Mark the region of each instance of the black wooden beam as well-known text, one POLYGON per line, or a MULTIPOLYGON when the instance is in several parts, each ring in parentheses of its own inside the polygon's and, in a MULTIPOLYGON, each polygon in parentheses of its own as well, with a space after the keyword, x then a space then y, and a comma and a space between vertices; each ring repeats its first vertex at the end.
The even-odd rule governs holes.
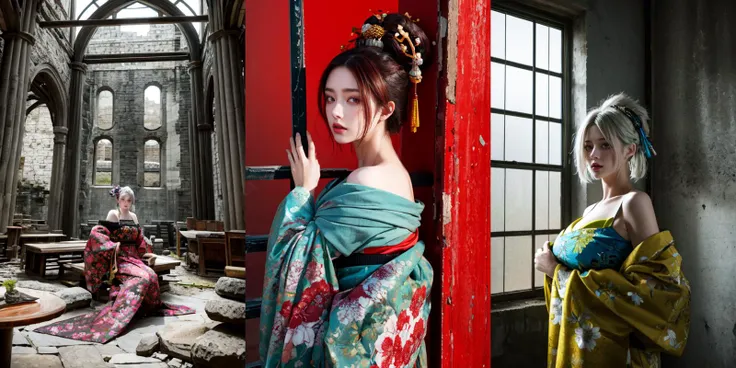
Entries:
POLYGON ((176 24, 196 22, 208 22, 208 15, 201 15, 199 16, 171 16, 157 17, 135 18, 101 19, 73 20, 53 21, 43 21, 38 23, 40 28, 65 28, 74 27, 95 26, 99 27, 110 26, 135 25, 140 24, 176 24))
POLYGON ((101 54, 85 55, 83 62, 87 64, 104 64, 130 62, 145 62, 168 61, 185 61, 190 59, 190 54, 187 52, 162 52, 158 53, 146 53, 124 54, 101 54))

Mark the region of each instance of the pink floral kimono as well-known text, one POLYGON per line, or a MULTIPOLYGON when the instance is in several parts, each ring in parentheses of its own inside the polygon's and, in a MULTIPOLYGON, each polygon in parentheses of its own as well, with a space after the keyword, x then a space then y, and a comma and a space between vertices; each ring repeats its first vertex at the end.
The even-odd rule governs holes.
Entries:
POLYGON ((33 331, 77 340, 104 343, 121 334, 131 321, 135 315, 145 315, 152 313, 168 316, 190 314, 194 313, 194 309, 184 306, 169 305, 161 302, 157 274, 141 260, 144 253, 152 253, 151 247, 144 238, 142 229, 136 224, 123 224, 103 221, 92 229, 84 254, 86 288, 94 294, 105 280, 110 283, 110 302, 98 311, 41 327, 33 331), (115 251, 115 242, 121 242, 116 256, 115 251))

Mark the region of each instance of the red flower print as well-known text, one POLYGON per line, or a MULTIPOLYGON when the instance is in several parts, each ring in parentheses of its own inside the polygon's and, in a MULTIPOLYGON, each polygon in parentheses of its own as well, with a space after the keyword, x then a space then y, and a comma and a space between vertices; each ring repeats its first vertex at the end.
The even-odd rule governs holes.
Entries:
POLYGON ((410 308, 414 316, 418 316, 420 310, 424 303, 426 299, 426 286, 422 286, 413 295, 410 308))

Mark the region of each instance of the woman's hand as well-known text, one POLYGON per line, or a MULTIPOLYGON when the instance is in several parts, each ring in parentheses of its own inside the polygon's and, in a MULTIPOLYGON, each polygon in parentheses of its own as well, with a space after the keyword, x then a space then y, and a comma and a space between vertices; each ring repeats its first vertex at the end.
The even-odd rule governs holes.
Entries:
POLYGON ((549 242, 545 242, 542 248, 538 249, 535 254, 534 262, 536 270, 546 274, 552 278, 554 277, 554 272, 556 267, 559 263, 552 252, 549 246, 549 242))
POLYGON ((153 266, 157 257, 154 253, 144 253, 142 257, 145 262, 150 266, 153 266))
POLYGON ((317 187, 320 176, 320 166, 316 157, 315 146, 310 134, 307 132, 309 156, 306 155, 301 142, 301 137, 298 132, 295 138, 290 139, 290 150, 287 150, 287 155, 289 160, 291 171, 295 186, 300 186, 311 192, 317 187))

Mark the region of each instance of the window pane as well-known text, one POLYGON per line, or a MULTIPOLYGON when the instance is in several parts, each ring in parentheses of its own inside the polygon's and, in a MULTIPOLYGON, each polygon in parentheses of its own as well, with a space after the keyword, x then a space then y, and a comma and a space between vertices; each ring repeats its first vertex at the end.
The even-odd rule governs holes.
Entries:
POLYGON ((562 72, 562 35, 559 29, 550 28, 549 33, 549 50, 550 54, 549 61, 549 67, 551 71, 559 73, 562 72))
POLYGON ((562 184, 560 172, 550 172, 549 175, 550 180, 549 181, 549 227, 552 229, 556 229, 561 228, 561 188, 562 184))
POLYGON ((505 161, 532 162, 533 132, 533 127, 531 119, 522 118, 510 116, 506 116, 505 120, 506 124, 505 129, 505 161))
POLYGON ((114 97, 112 92, 108 90, 104 90, 99 92, 97 102, 97 124, 98 128, 103 129, 111 129, 113 124, 113 101, 114 97))
POLYGON ((492 70, 491 72, 492 92, 491 90, 492 108, 505 109, 505 67, 503 64, 495 63, 491 63, 492 70))
POLYGON ((549 229, 549 172, 545 171, 536 171, 535 186, 535 229, 542 230, 549 229))
POLYGON ((532 171, 528 170, 506 169, 505 194, 505 205, 508 210, 505 213, 505 221, 506 231, 511 231, 532 230, 531 218, 532 206, 532 171))
POLYGON ((536 27, 536 67, 543 69, 548 69, 549 65, 549 27, 537 24, 536 27))
POLYGON ((492 39, 491 42, 492 54, 490 56, 505 59, 505 15, 496 11, 492 11, 491 30, 492 39))
MULTIPOLYGON (((548 242, 549 236, 547 235, 536 235, 534 243, 534 253, 538 249, 542 248, 547 240, 548 242)), ((535 270, 534 275, 534 287, 542 287, 544 284, 544 278, 545 274, 535 270)), ((533 266, 533 260, 532 262, 532 268, 533 266)))
POLYGON ((507 110, 531 114, 532 113, 533 89, 533 79, 531 71, 513 67, 506 66, 506 81, 505 89, 506 93, 505 100, 507 110))
POLYGON ((562 85, 561 78, 552 76, 549 76, 549 117, 554 118, 560 119, 562 116, 561 112, 562 110, 562 85))
POLYGON ((504 115, 500 114, 492 114, 491 139, 492 160, 504 160, 504 115))
POLYGON ((155 86, 148 86, 144 92, 144 127, 149 130, 154 130, 161 127, 162 118, 161 95, 161 91, 159 87, 155 86))
POLYGON ((545 74, 540 73, 536 73, 535 104, 536 109, 535 114, 539 116, 548 117, 549 115, 549 76, 545 74))
POLYGON ((549 163, 553 165, 562 165, 562 127, 560 123, 549 122, 549 146, 550 150, 549 157, 549 163))
POLYGON ((504 231, 504 224, 505 200, 504 196, 505 184, 505 169, 497 168, 492 168, 491 173, 491 190, 492 194, 491 203, 491 214, 492 230, 493 232, 500 231, 504 231))
POLYGON ((503 292, 504 280, 504 238, 500 237, 491 238, 491 246, 492 250, 491 259, 491 293, 498 293, 503 292))
POLYGON ((507 15, 506 20, 506 60, 520 63, 531 66, 533 61, 533 23, 529 21, 507 15))
POLYGON ((528 289, 532 287, 531 273, 533 265, 532 261, 533 259, 532 236, 520 236, 518 237, 508 237, 505 239, 504 254, 505 265, 504 280, 504 291, 507 292, 528 289))
POLYGON ((144 187, 161 187, 161 167, 160 163, 161 159, 160 146, 158 142, 154 140, 149 140, 145 142, 144 149, 144 187))
POLYGON ((112 170, 113 148, 112 142, 106 139, 100 139, 95 146, 95 166, 94 185, 103 185, 107 186, 112 184, 112 170))
POLYGON ((535 140, 535 162, 541 164, 549 164, 549 123, 545 121, 536 120, 535 123, 535 129, 536 133, 535 140))

